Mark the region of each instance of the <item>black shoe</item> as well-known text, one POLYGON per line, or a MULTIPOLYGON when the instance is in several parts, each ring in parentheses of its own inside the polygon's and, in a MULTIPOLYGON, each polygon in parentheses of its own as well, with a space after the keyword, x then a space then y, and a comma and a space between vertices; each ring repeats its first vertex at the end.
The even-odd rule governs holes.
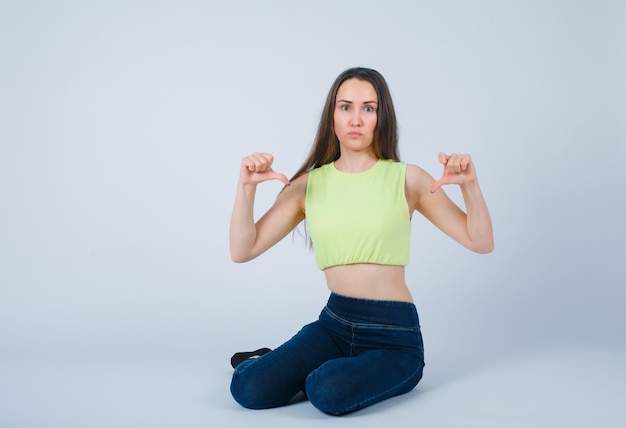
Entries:
POLYGON ((231 367, 235 368, 244 361, 252 357, 265 355, 272 350, 268 348, 261 348, 251 352, 239 352, 234 354, 231 358, 231 367))

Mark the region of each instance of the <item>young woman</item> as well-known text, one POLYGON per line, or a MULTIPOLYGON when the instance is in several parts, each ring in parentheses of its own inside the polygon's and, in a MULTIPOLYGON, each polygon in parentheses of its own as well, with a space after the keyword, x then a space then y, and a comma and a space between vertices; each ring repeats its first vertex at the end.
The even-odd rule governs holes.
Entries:
POLYGON ((235 400, 244 407, 258 409, 285 405, 300 391, 321 411, 335 415, 345 414, 412 390, 421 378, 424 365, 422 339, 417 311, 405 280, 405 267, 409 262, 411 219, 414 212, 419 212, 446 234, 467 248, 479 253, 491 253, 494 245, 490 216, 478 183, 474 165, 469 154, 438 154, 444 175, 436 181, 420 167, 400 162, 398 157, 396 119, 390 92, 384 79, 375 69, 353 68, 340 74, 330 89, 310 155, 291 180, 272 169, 273 156, 265 153, 255 153, 243 158, 230 227, 230 247, 232 261, 244 262, 255 258, 277 243, 304 220, 314 250, 316 263, 323 272, 331 294, 317 321, 305 326, 292 338, 275 350, 264 349, 235 354, 231 362, 235 368, 230 390, 235 400), (281 180, 285 185, 272 207, 256 222, 252 216, 257 183, 273 179, 281 180), (466 211, 459 208, 439 187, 448 184, 460 185, 466 211))

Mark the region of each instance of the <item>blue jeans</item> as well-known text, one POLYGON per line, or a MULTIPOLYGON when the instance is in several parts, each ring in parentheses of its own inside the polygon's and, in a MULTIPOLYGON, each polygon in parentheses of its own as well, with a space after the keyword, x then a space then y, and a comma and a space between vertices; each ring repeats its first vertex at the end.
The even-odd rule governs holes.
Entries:
POLYGON ((405 302, 369 300, 342 296, 332 293, 317 321, 303 327, 293 338, 266 355, 245 361, 235 368, 231 384, 231 392, 235 400, 244 407, 255 409, 271 408, 286 405, 298 392, 303 391, 314 406, 325 413, 339 415, 358 410, 391 397, 406 393, 413 389, 421 379, 424 365, 423 343, 415 304, 405 302))

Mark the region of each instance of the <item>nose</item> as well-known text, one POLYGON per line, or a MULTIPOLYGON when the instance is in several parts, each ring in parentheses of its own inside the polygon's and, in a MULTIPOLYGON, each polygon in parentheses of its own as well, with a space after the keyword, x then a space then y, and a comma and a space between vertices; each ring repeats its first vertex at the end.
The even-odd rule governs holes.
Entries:
POLYGON ((357 110, 357 113, 356 111, 351 119, 351 125, 355 127, 361 126, 362 121, 361 123, 360 113, 357 110))

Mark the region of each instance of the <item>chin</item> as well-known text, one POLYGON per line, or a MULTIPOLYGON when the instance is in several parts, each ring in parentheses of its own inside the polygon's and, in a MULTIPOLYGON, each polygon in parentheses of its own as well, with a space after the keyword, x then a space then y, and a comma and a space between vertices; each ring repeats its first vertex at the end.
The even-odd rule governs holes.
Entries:
POLYGON ((371 147, 371 143, 369 144, 365 144, 363 143, 361 144, 353 142, 348 144, 343 144, 341 145, 343 149, 356 152, 371 151, 372 151, 371 147))

